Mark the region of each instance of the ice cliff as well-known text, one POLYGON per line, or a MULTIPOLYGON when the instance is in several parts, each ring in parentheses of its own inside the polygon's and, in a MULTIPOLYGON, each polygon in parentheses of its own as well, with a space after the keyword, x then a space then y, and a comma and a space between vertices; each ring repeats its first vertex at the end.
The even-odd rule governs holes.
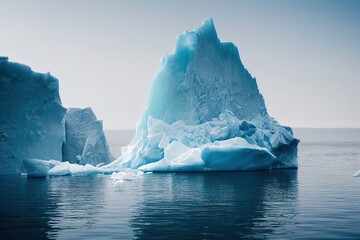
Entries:
POLYGON ((64 141, 65 131, 63 124, 63 119, 67 110, 62 106, 58 90, 58 80, 49 74, 41 74, 32 71, 30 67, 21 64, 9 62, 6 57, 0 60, 0 165, 0 174, 19 172, 22 165, 22 160, 30 158, 55 159, 62 160, 62 146, 64 141))
MULTIPOLYGON (((23 160, 32 159, 67 161, 84 164, 90 163, 95 165, 102 162, 109 163, 113 157, 109 151, 105 137, 102 128, 102 123, 97 120, 91 109, 67 109, 62 106, 59 94, 59 87, 58 80, 48 73, 44 74, 33 72, 30 67, 17 63, 9 62, 7 57, 0 57, 0 174, 12 174, 21 172, 23 160)), ((43 164, 43 166, 49 167, 52 164, 43 164)))
POLYGON ((64 152, 64 160, 70 162, 84 165, 87 164, 91 164, 95 166, 100 163, 106 164, 115 159, 110 152, 103 129, 102 121, 97 120, 97 119, 91 108, 79 109, 81 108, 69 108, 65 116, 65 122, 66 136, 64 152))
POLYGON ((123 153, 118 159, 107 166, 108 169, 119 170, 126 168, 139 169, 145 171, 224 171, 272 169, 277 168, 297 168, 297 147, 299 140, 294 137, 291 128, 282 126, 268 114, 263 97, 259 91, 256 81, 245 68, 241 61, 237 47, 231 42, 221 42, 218 37, 212 19, 205 19, 202 26, 192 31, 187 31, 177 38, 175 52, 162 58, 160 68, 153 81, 146 109, 136 127, 136 133, 130 145, 122 149, 123 153))

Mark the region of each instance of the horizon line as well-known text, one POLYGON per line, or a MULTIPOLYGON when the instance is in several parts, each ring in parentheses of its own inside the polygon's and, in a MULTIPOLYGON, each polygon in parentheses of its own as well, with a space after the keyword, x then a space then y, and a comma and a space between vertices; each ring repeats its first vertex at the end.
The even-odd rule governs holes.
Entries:
MULTIPOLYGON (((293 129, 324 129, 322 130, 329 129, 340 129, 344 130, 349 129, 359 129, 360 131, 360 127, 290 127, 293 129)), ((104 128, 105 131, 110 131, 114 130, 123 131, 134 131, 137 129, 135 128, 104 128)))

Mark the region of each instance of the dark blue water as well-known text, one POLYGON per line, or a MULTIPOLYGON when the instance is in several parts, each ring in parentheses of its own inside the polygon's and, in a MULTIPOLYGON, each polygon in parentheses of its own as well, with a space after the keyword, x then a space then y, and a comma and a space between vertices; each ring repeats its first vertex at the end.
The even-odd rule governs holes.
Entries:
POLYGON ((304 142, 299 145, 299 169, 255 172, 187 174, 158 174, 146 175, 124 183, 119 187, 114 187, 109 176, 55 177, 43 179, 33 179, 22 176, 0 176, 0 239, 176 239, 236 239, 240 238, 301 239, 331 238, 336 239, 360 239, 360 178, 355 178, 351 175, 360 169, 360 143, 304 142))

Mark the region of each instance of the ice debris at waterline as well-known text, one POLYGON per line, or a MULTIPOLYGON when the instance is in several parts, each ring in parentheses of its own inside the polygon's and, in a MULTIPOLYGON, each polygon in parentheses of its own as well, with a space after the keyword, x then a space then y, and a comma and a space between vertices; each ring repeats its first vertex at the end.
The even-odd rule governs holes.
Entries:
MULTIPOLYGON (((116 184, 119 184, 124 181, 128 181, 137 180, 139 176, 146 174, 140 170, 127 169, 121 172, 110 172, 105 169, 99 164, 98 166, 94 166, 90 164, 83 165, 68 163, 70 162, 62 162, 55 160, 25 159, 24 164, 28 177, 40 177, 55 176, 78 175, 82 175, 105 174, 111 174, 111 177, 115 182, 120 181, 116 184)), ((148 174, 152 172, 145 173, 148 174)))
POLYGON ((90 175, 95 174, 104 173, 106 172, 97 166, 96 167, 89 164, 83 165, 76 164, 72 164, 68 162, 62 162, 55 160, 51 160, 47 161, 38 159, 28 159, 24 161, 24 165, 27 171, 27 177, 39 177, 54 176, 77 175, 90 175))
POLYGON ((103 131, 101 121, 98 121, 90 108, 84 109, 67 109, 62 106, 61 100, 59 94, 59 81, 48 73, 45 74, 33 72, 30 67, 17 63, 9 62, 7 57, 0 57, 0 174, 13 174, 21 172, 24 159, 55 159, 59 161, 68 161, 72 163, 90 164, 95 165, 102 163, 108 163, 114 159, 109 150, 107 144, 103 131), (65 150, 65 157, 63 154, 65 150))
POLYGON ((138 169, 144 171, 222 171, 255 170, 282 168, 294 168, 298 167, 297 158, 297 147, 299 140, 294 138, 292 129, 281 125, 268 114, 263 97, 259 92, 256 81, 245 68, 240 59, 237 47, 232 43, 219 41, 212 19, 205 19, 202 26, 192 31, 187 31, 178 37, 174 54, 164 56, 161 61, 161 65, 152 85, 146 109, 137 125, 136 133, 130 145, 122 149, 122 155, 116 160, 104 168, 115 170, 121 170, 127 168, 138 169))

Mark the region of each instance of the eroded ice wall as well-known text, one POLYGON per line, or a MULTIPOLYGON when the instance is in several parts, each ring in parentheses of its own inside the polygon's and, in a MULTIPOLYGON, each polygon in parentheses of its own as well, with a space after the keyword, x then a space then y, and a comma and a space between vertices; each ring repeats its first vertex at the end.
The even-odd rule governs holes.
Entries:
POLYGON ((17 63, 9 62, 7 58, 2 57, 0 60, 0 174, 12 174, 20 172, 23 160, 31 158, 50 159, 63 160, 62 149, 65 136, 64 121, 64 117, 66 110, 61 104, 58 80, 48 73, 45 74, 33 72, 30 67, 17 63))
POLYGON ((79 108, 69 108, 65 116, 66 137, 66 141, 64 149, 64 160, 71 163, 84 164, 90 164, 95 166, 101 163, 107 164, 111 162, 114 158, 109 149, 105 135, 103 131, 103 126, 102 121, 97 120, 95 115, 91 108, 87 108, 83 109, 79 108))

